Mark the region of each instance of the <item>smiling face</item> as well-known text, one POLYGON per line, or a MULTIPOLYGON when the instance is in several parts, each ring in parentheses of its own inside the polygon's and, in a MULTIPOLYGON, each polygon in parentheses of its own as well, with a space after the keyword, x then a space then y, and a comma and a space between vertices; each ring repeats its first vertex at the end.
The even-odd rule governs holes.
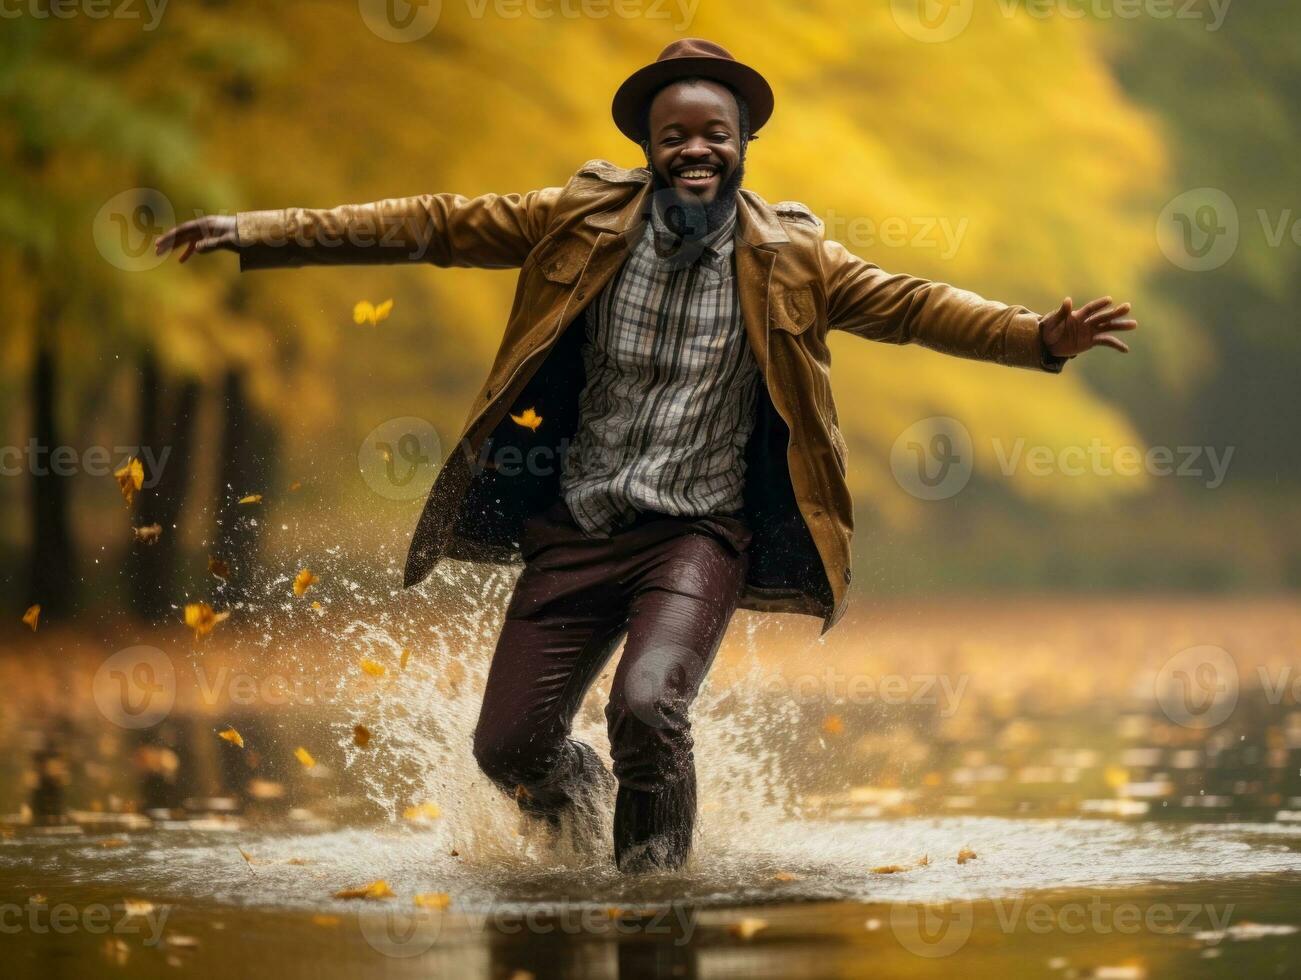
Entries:
POLYGON ((672 83, 656 95, 649 108, 647 153, 649 163, 665 185, 672 187, 683 201, 707 206, 714 203, 741 165, 743 157, 740 115, 736 99, 727 87, 710 81, 672 83))

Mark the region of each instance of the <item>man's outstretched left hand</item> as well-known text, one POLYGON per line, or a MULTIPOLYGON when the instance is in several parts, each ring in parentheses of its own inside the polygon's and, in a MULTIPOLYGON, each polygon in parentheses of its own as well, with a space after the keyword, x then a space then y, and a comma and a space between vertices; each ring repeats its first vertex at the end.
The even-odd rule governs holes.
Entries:
POLYGON ((1137 320, 1125 318, 1132 308, 1130 302, 1112 306, 1111 296, 1096 299, 1075 310, 1071 298, 1067 297, 1059 309, 1041 319, 1040 324, 1041 336, 1048 351, 1056 357, 1071 357, 1097 346, 1106 346, 1123 353, 1129 353, 1129 347, 1113 333, 1134 330, 1138 325, 1137 320))

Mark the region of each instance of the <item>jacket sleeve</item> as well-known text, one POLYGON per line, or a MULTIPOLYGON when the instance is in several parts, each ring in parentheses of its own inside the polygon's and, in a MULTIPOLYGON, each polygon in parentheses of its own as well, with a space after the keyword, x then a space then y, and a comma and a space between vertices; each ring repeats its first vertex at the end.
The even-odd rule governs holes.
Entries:
POLYGON ((842 329, 856 336, 896 344, 916 343, 947 354, 1060 373, 1067 359, 1050 355, 1040 336, 1039 316, 1023 307, 1002 305, 957 287, 905 275, 891 274, 849 252, 841 243, 829 240, 822 243, 824 270, 827 282, 828 325, 832 329, 842 329))
POLYGON ((448 193, 432 194, 324 209, 289 208, 238 213, 237 224, 241 270, 292 267, 314 264, 386 264, 424 262, 446 267, 512 268, 521 266, 531 249, 544 236, 562 188, 550 187, 522 194, 487 194, 472 198, 448 193))

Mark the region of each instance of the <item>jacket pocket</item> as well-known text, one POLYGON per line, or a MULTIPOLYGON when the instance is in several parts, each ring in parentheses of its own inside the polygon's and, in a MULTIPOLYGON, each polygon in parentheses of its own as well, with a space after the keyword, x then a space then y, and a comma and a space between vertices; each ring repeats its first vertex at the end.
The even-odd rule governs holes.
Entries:
POLYGON ((541 244, 536 254, 535 263, 545 279, 556 284, 566 285, 574 283, 579 276, 586 262, 589 251, 581 241, 577 241, 554 238, 541 244))
POLYGON ((811 286, 795 287, 773 287, 770 298, 770 320, 773 326, 792 334, 800 334, 809 328, 816 318, 816 308, 811 286))

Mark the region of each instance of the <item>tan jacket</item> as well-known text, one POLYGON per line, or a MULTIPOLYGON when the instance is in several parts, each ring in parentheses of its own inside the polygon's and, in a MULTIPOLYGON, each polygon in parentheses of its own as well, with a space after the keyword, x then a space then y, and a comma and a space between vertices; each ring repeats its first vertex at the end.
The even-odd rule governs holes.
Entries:
MULTIPOLYGON (((557 466, 544 473, 497 466, 497 449, 513 447, 525 452, 540 441, 556 447, 577 425, 577 397, 582 384, 579 329, 566 330, 613 276, 643 229, 651 176, 645 167, 627 171, 597 159, 584 165, 563 187, 473 198, 443 193, 321 210, 291 209, 240 213, 238 225, 242 269, 337 263, 427 262, 440 266, 520 268, 516 295, 495 361, 428 498, 413 538, 404 579, 408 587, 423 580, 442 557, 518 562, 519 529, 525 516, 549 504, 559 490, 557 466), (508 413, 535 406, 545 422, 535 433, 510 422, 508 413)), ((755 534, 743 607, 818 614, 827 630, 843 615, 851 572, 852 501, 846 484, 846 450, 831 393, 828 331, 835 330, 894 344, 917 343, 942 352, 1033 369, 1060 371, 1042 346, 1038 314, 989 301, 949 285, 887 273, 824 237, 822 223, 801 203, 770 204, 744 189, 739 193, 736 265, 739 300, 749 341, 767 384, 747 458, 747 517, 755 534)))

